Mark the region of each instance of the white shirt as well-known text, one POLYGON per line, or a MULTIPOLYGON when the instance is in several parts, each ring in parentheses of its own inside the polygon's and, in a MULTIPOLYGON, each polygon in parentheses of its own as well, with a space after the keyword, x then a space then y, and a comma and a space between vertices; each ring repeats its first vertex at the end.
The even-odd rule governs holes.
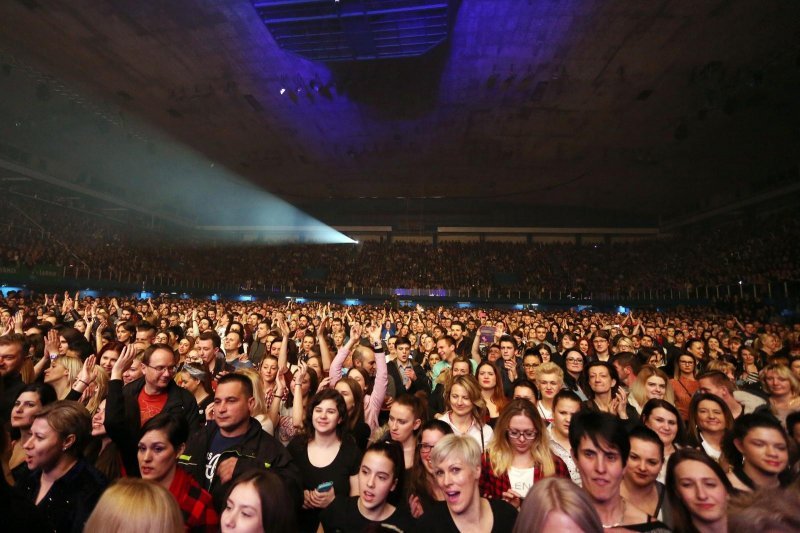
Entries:
POLYGON ((491 427, 485 424, 480 427, 473 420, 466 432, 463 432, 458 429, 450 419, 450 412, 447 412, 439 419, 450 425, 456 435, 467 435, 475 439, 480 446, 483 453, 493 437, 493 431, 491 427))
POLYGON ((534 482, 534 467, 524 469, 515 467, 510 467, 508 471, 508 475, 510 482, 510 489, 519 494, 521 498, 525 498, 532 487, 534 482))

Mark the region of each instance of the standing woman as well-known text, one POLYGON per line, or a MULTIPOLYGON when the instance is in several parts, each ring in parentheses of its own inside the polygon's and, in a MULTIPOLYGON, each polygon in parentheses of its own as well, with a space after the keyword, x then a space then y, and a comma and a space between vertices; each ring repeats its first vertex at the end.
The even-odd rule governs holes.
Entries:
POLYGON ((359 495, 346 498, 336 498, 332 504, 320 514, 324 532, 349 532, 358 533, 386 528, 401 531, 411 531, 415 525, 412 517, 405 508, 396 507, 389 502, 391 494, 403 494, 404 485, 403 468, 404 463, 402 451, 398 442, 383 439, 371 445, 363 456, 358 475, 359 495))
POLYGON ((542 479, 553 476, 570 477, 566 466, 561 459, 551 453, 548 436, 544 423, 531 403, 526 400, 513 400, 504 410, 499 419, 496 428, 496 436, 489 445, 487 452, 482 455, 481 474, 479 484, 481 496, 491 499, 503 499, 518 509, 531 488, 542 479))
POLYGON ((500 414, 508 402, 503 390, 503 385, 502 378, 498 379, 499 375, 496 366, 487 360, 478 364, 476 374, 481 390, 482 397, 487 407, 489 418, 488 425, 494 428, 500 414))
POLYGON ((769 395, 769 403, 772 413, 784 424, 788 414, 794 411, 800 410, 800 380, 797 379, 788 367, 782 364, 769 364, 763 368, 760 374, 760 378, 764 389, 769 395))
POLYGON ((414 461, 417 440, 416 435, 422 423, 426 417, 425 408, 421 399, 413 395, 405 394, 394 400, 390 409, 388 425, 390 439, 402 445, 404 462, 403 467, 405 472, 409 472, 413 465, 414 461))
POLYGON ((732 430, 725 441, 724 450, 729 463, 734 469, 728 473, 728 478, 735 489, 748 492, 766 488, 776 488, 785 486, 788 481, 789 439, 780 422, 768 413, 754 413, 740 416, 735 422, 732 430))
POLYGON ((676 361, 674 377, 670 382, 675 394, 675 407, 677 408, 682 420, 688 419, 688 409, 692 397, 699 387, 698 381, 696 380, 697 370, 697 362, 694 356, 688 353, 682 353, 676 361))
POLYGON ((206 408, 213 403, 214 397, 211 382, 211 376, 204 365, 192 363, 186 363, 176 377, 176 381, 178 385, 192 393, 197 403, 200 416, 203 420, 205 417, 206 408))
POLYGON ((337 382, 334 389, 340 393, 345 401, 347 407, 348 419, 348 425, 347 430, 352 435, 362 452, 366 450, 371 431, 369 427, 364 420, 363 391, 361 387, 356 381, 349 377, 344 377, 337 382))
POLYGON ((446 398, 446 413, 439 419, 450 425, 455 435, 466 435, 475 439, 483 453, 493 436, 493 431, 491 427, 484 423, 487 412, 477 381, 473 375, 458 375, 452 380, 450 388, 446 398))
POLYGON ((547 428, 550 448, 553 454, 561 459, 567 467, 571 480, 578 486, 582 485, 581 477, 576 465, 569 439, 569 429, 572 417, 581 410, 582 401, 573 391, 561 390, 553 400, 553 421, 547 428))
POLYGON ((661 370, 654 366, 648 364, 642 367, 631 387, 628 397, 628 401, 637 411, 640 414, 645 403, 651 399, 663 399, 671 403, 675 404, 675 396, 668 376, 661 370))
POLYGON ((687 427, 688 441, 689 446, 701 449, 714 460, 719 462, 722 457, 723 444, 727 435, 733 429, 734 419, 729 408, 722 399, 715 395, 707 393, 695 394, 690 405, 687 427))
POLYGON ((75 382, 84 364, 78 357, 58 356, 51 362, 50 367, 45 370, 44 375, 44 383, 51 385, 55 390, 59 400, 64 400, 70 392, 71 388, 75 382))
POLYGON ((358 470, 360 463, 361 453, 354 441, 346 432, 347 422, 347 411, 345 401, 337 391, 332 389, 324 389, 313 396, 309 403, 306 413, 305 431, 293 439, 287 447, 301 473, 303 481, 303 511, 299 517, 299 531, 316 532, 318 527, 320 510, 327 508, 337 496, 343 498, 358 494, 358 470))
POLYGON ((616 370, 612 364, 604 361, 591 361, 584 370, 584 379, 588 386, 587 395, 589 399, 584 405, 589 409, 609 413, 624 421, 628 420, 635 421, 638 417, 636 409, 628 403, 626 394, 620 384, 616 370))
POLYGON ((641 421, 647 427, 655 431, 664 445, 664 464, 657 480, 663 483, 666 477, 666 468, 667 462, 672 454, 686 443, 685 428, 682 420, 676 407, 665 400, 651 399, 645 405, 642 411, 641 421))
POLYGON ((419 518, 425 511, 438 502, 444 501, 445 495, 439 487, 433 474, 433 467, 430 461, 430 455, 433 448, 444 436, 452 434, 452 428, 447 424, 439 420, 430 420, 420 427, 418 446, 414 464, 408 483, 408 504, 414 518, 419 518))
POLYGON ((586 360, 584 355, 578 350, 573 348, 566 350, 563 357, 564 363, 564 387, 578 395, 583 402, 589 399, 583 389, 581 377, 585 366, 586 360))
POLYGON ((91 431, 91 418, 87 410, 77 402, 59 401, 46 406, 35 416, 31 429, 32 435, 24 445, 26 460, 30 473, 25 479, 19 481, 17 485, 29 501, 33 502, 55 531, 81 531, 105 487, 107 482, 103 476, 82 459, 84 449, 89 440, 91 431))
POLYGON ((440 440, 434 448, 431 455, 431 461, 434 468, 434 475, 440 488, 445 495, 445 505, 434 506, 423 514, 418 523, 419 531, 435 531, 439 533, 453 533, 467 531, 481 533, 506 533, 511 530, 516 519, 517 511, 503 499, 488 500, 480 496, 479 483, 481 471, 481 449, 474 439, 466 436, 448 435, 440 440))
MULTIPOLYGON (((22 388, 13 405, 10 418, 12 439, 11 444, 11 452, 8 465, 8 471, 12 471, 24 464, 26 459, 26 454, 23 446, 31 437, 31 427, 35 417, 45 406, 57 401, 56 393, 51 385, 35 382, 22 388)), ((24 474, 26 467, 22 466, 18 473, 13 474, 15 478, 24 474)))
POLYGON ((709 533, 728 533, 727 521, 728 501, 733 492, 733 488, 725 473, 718 464, 701 451, 690 448, 685 448, 676 452, 667 465, 666 489, 672 512, 671 524, 674 531, 692 533, 698 532, 709 533))
POLYGON ((303 429, 304 417, 308 403, 318 387, 318 379, 315 371, 308 372, 305 363, 300 363, 290 384, 290 392, 285 400, 281 402, 279 416, 278 437, 282 444, 286 445, 303 429))

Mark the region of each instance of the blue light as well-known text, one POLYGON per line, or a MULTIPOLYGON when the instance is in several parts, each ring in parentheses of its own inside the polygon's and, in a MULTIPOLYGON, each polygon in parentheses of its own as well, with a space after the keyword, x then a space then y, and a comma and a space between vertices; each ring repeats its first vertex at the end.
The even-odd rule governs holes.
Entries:
POLYGON ((623 306, 618 306, 617 308, 617 312, 621 314, 627 314, 629 310, 630 309, 623 306))
POLYGON ((253 296, 251 295, 239 295, 238 300, 239 301, 245 302, 249 302, 253 301, 253 296))
POLYGON ((457 307, 461 309, 468 309, 473 307, 473 304, 470 302, 457 302, 457 307))
POLYGON ((151 292, 147 292, 143 291, 139 293, 139 298, 143 300, 146 299, 151 298, 153 294, 151 292))
POLYGON ((360 300, 356 299, 348 299, 344 300, 344 305, 351 306, 355 306, 360 305, 360 300))
POLYGON ((216 302, 217 301, 219 300, 219 296, 217 294, 213 294, 212 296, 211 294, 211 300, 216 302))

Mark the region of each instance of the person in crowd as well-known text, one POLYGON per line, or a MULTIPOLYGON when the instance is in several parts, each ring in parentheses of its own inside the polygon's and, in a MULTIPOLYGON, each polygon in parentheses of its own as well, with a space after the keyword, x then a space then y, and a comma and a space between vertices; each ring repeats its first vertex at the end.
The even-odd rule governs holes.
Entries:
POLYGON ((498 371, 494 364, 488 361, 484 361, 478 364, 476 376, 481 390, 481 394, 487 409, 489 417, 488 423, 493 429, 500 415, 508 401, 503 390, 502 380, 499 375, 498 371))
POLYGON ((182 366, 176 377, 176 381, 179 386, 192 393, 197 404, 199 415, 204 418, 207 407, 213 402, 213 396, 214 392, 212 388, 211 379, 210 375, 203 365, 192 363, 187 363, 182 366))
POLYGON ((395 343, 395 349, 396 357, 387 367, 389 378, 393 382, 396 398, 403 394, 414 394, 417 392, 426 392, 430 391, 430 384, 423 368, 411 359, 411 344, 407 337, 398 337, 395 343))
POLYGON ((671 382, 672 387, 675 394, 675 405, 679 412, 682 420, 688 419, 688 409, 692 397, 699 387, 699 385, 696 379, 697 373, 697 361, 694 355, 688 352, 680 355, 677 359, 674 372, 674 376, 671 382))
POLYGON ((727 530, 720 529, 720 531, 763 531, 771 533, 793 533, 800 530, 800 493, 796 490, 772 489, 764 489, 751 493, 743 494, 732 500, 728 509, 727 530))
POLYGON ((189 434, 189 429, 184 418, 174 416, 168 413, 160 413, 145 423, 141 430, 138 442, 137 455, 139 470, 142 478, 153 482, 168 490, 180 508, 187 531, 216 533, 219 525, 219 517, 214 507, 211 495, 190 475, 178 466, 178 459, 183 454, 189 434))
POLYGON ((323 389, 311 398, 306 412, 305 431, 294 438, 287 448, 301 473, 303 492, 303 512, 299 517, 298 527, 300 531, 315 532, 319 524, 321 510, 327 508, 336 497, 345 498, 358 492, 358 469, 362 454, 350 435, 346 433, 347 421, 347 409, 344 399, 336 390, 323 389))
POLYGON ((114 364, 121 354, 125 346, 124 344, 117 341, 109 341, 102 346, 98 352, 97 357, 97 362, 98 366, 104 369, 106 373, 110 376, 114 364))
POLYGON ((434 419, 426 422, 421 426, 418 437, 417 452, 412 470, 407 479, 409 508, 414 518, 419 518, 425 511, 438 502, 443 502, 445 498, 443 492, 440 488, 433 473, 433 466, 430 461, 430 454, 435 445, 445 436, 454 433, 449 424, 434 419))
POLYGON ((600 518, 586 492, 581 489, 573 483, 561 478, 548 478, 542 480, 533 487, 521 508, 512 533, 519 533, 557 531, 591 533, 600 533, 604 531, 600 518))
POLYGON ((427 416, 425 412, 424 400, 412 395, 404 395, 397 398, 392 404, 389 415, 388 428, 388 437, 402 445, 405 472, 409 472, 414 464, 417 439, 417 432, 427 416))
POLYGON ((482 457, 481 474, 479 485, 481 496, 490 499, 503 499, 518 509, 530 489, 540 480, 550 476, 568 477, 569 473, 565 464, 551 451, 545 425, 532 404, 524 400, 514 400, 505 407, 495 428, 496 433, 482 457))
POLYGON ((563 370, 553 362, 541 363, 537 370, 536 377, 536 386, 540 396, 536 406, 539 413, 542 419, 549 424, 553 421, 553 400, 557 393, 563 388, 564 382, 564 375, 563 370))
POLYGON ((18 333, 11 333, 0 336, 0 422, 7 422, 10 418, 12 408, 19 394, 26 384, 23 380, 21 372, 30 349, 30 343, 24 334, 18 333))
MULTIPOLYGON (((323 529, 327 532, 357 532, 370 531, 379 528, 410 532, 415 528, 414 520, 404 506, 398 507, 389 502, 392 493, 403 494, 404 472, 403 452, 399 442, 391 440, 381 440, 369 446, 362 458, 358 474, 358 496, 335 498, 332 504, 322 511, 321 518, 323 529)), ((407 396, 400 396, 399 400, 407 396)))
POLYGON ((671 403, 675 404, 675 398, 669 378, 662 370, 650 365, 644 365, 640 370, 630 389, 628 396, 628 401, 637 411, 640 414, 645 403, 652 398, 663 399, 671 403))
MULTIPOLYGON (((12 471, 25 464, 26 456, 24 445, 32 436, 31 429, 35 416, 46 406, 58 400, 55 390, 48 384, 34 382, 23 387, 13 404, 10 420, 12 440, 11 445, 11 451, 7 466, 8 471, 12 471)), ((24 466, 22 470, 28 470, 24 466)))
MULTIPOLYGON (((143 353, 136 351, 136 355, 132 358, 129 366, 123 371, 122 376, 123 386, 133 382, 144 376, 144 365, 142 361, 143 353)), ((111 378, 109 374, 109 381, 111 378)), ((113 366, 112 371, 113 373, 113 366)))
POLYGON ((470 375, 464 375, 453 378, 446 400, 447 411, 439 419, 450 425, 456 435, 467 435, 474 439, 479 445, 481 450, 485 451, 487 446, 493 437, 493 430, 485 421, 487 417, 487 411, 481 395, 479 386, 474 376, 470 375))
POLYGON ((533 382, 526 379, 518 379, 514 384, 512 400, 521 399, 525 399, 535 406, 537 402, 536 395, 536 387, 533 382))
POLYGON ((185 364, 187 362, 196 362, 194 361, 189 361, 193 353, 196 355, 194 351, 194 338, 189 336, 183 336, 178 342, 177 348, 178 358, 178 364, 181 365, 185 364))
POLYGON ((139 533, 145 531, 155 533, 181 533, 185 530, 179 507, 164 487, 158 484, 135 478, 127 478, 119 481, 103 493, 88 520, 84 531, 112 531, 120 533, 139 533))
POLYGON ((474 438, 466 435, 454 435, 444 436, 435 446, 430 457, 437 483, 445 498, 445 505, 435 505, 425 512, 418 521, 418 529, 447 533, 468 530, 483 533, 494 533, 507 532, 513 528, 517 513, 513 506, 502 499, 488 500, 480 496, 479 483, 481 468, 481 448, 474 438))
POLYGON ((691 532, 728 533, 727 515, 729 499, 734 490, 724 470, 706 454, 699 450, 687 447, 676 451, 667 464, 666 490, 671 511, 670 523, 674 531, 691 532))
POLYGON ((569 427, 573 416, 581 410, 582 403, 579 397, 571 391, 561 390, 554 399, 553 406, 554 420, 547 428, 550 448, 553 454, 563 461, 567 467, 571 480, 580 487, 581 484, 580 475, 574 460, 569 439, 569 427))
POLYGON ((49 367, 44 371, 44 383, 51 385, 55 390, 59 400, 67 399, 69 393, 78 376, 83 364, 81 360, 75 357, 65 356, 58 356, 51 362, 49 367))
POLYGON ((666 509, 665 486, 657 480, 664 464, 663 443, 655 432, 639 424, 629 432, 630 448, 629 457, 620 489, 620 493, 626 501, 641 510, 663 522, 669 519, 670 513, 666 509))
POLYGON ((626 465, 629 459, 630 443, 624 423, 618 417, 604 412, 586 410, 573 417, 570 427, 570 442, 574 457, 582 478, 582 484, 599 516, 604 529, 668 532, 666 526, 635 506, 627 504, 620 491, 626 465))
MULTIPOLYGON (((279 414, 278 437, 281 443, 287 445, 295 435, 302 432, 304 428, 306 410, 311 398, 319 387, 318 375, 313 371, 308 371, 307 363, 300 361, 289 386, 290 393, 279 403, 279 414)), ((274 414, 274 408, 270 411, 274 414)), ((282 387, 276 390, 282 390, 282 387)))
MULTIPOLYGON (((104 425, 106 400, 102 400, 99 405, 97 410, 92 417, 91 438, 85 453, 86 460, 96 468, 109 482, 113 482, 128 472, 123 462, 123 458, 117 446, 108 436, 104 425)), ((130 472, 136 472, 136 469, 131 469, 130 472)))
POLYGON ((572 348, 567 350, 563 357, 564 361, 564 388, 572 391, 580 397, 582 402, 588 400, 588 396, 584 391, 581 377, 586 363, 586 357, 577 349, 572 348))
POLYGON ((29 472, 23 479, 18 480, 17 486, 29 501, 33 502, 55 532, 80 532, 107 484, 107 480, 83 459, 83 451, 90 438, 91 430, 91 418, 85 407, 74 401, 57 401, 46 406, 35 416, 31 428, 31 436, 23 445, 26 455, 26 462, 29 472))
POLYGON ((235 370, 226 360, 225 355, 221 350, 222 340, 214 331, 208 330, 198 334, 195 344, 199 356, 212 378, 212 384, 216 385, 222 376, 235 370))
POLYGON ((775 488, 785 486, 788 481, 789 439, 781 423, 768 413, 755 413, 742 416, 736 420, 724 443, 724 452, 728 463, 733 468, 727 475, 733 487, 737 490, 747 492, 767 488, 775 488))
POLYGON ((542 362, 539 353, 533 348, 528 348, 523 355, 523 371, 527 379, 535 383, 537 370, 542 362))
POLYGON ((709 371, 698 376, 697 379, 699 385, 698 392, 712 394, 722 399, 735 419, 743 414, 747 414, 766 409, 766 401, 762 398, 748 391, 736 390, 734 382, 723 373, 718 371, 709 371))
POLYGON ((733 429, 734 419, 725 402, 715 395, 707 393, 698 393, 693 396, 689 409, 689 416, 687 424, 687 442, 689 446, 701 449, 714 460, 719 462, 722 457, 723 444, 727 435, 733 429))
POLYGON ((641 421, 644 425, 654 431, 659 437, 664 445, 664 465, 657 479, 663 483, 666 477, 666 462, 675 451, 686 444, 686 434, 684 424, 675 406, 665 400, 651 399, 645 405, 642 412, 641 421))
POLYGON ((363 390, 357 382, 351 378, 346 376, 337 381, 334 389, 339 392, 345 401, 348 416, 347 431, 351 435, 362 452, 366 450, 371 431, 369 427, 364 420, 364 415, 365 411, 364 406, 363 390))
POLYGON ((472 367, 469 359, 459 356, 454 359, 450 368, 447 368, 439 374, 438 381, 429 397, 429 410, 436 415, 440 415, 444 413, 446 409, 446 397, 453 380, 455 377, 463 375, 470 375, 472 367))
POLYGON ((585 366, 584 373, 584 382, 588 384, 586 392, 589 399, 583 405, 588 409, 612 414, 623 420, 633 423, 639 418, 635 408, 628 403, 627 394, 620 384, 615 367, 610 363, 602 361, 592 361, 585 366))
POLYGON ((251 410, 251 416, 257 420, 261 425, 263 430, 271 435, 274 435, 274 424, 272 414, 267 407, 264 391, 262 387, 262 381, 258 372, 252 368, 241 368, 235 372, 245 376, 251 381, 254 392, 254 404, 251 410))
POLYGON ((299 508, 301 480, 299 471, 290 454, 274 437, 263 431, 260 424, 249 415, 254 402, 252 384, 247 377, 237 374, 228 374, 220 379, 210 413, 212 418, 201 430, 191 432, 184 453, 179 459, 179 463, 206 490, 214 497, 215 509, 220 512, 224 503, 225 494, 233 478, 251 469, 267 468, 278 475, 284 483, 286 490, 299 508))
POLYGON ((267 530, 271 533, 296 533, 296 515, 292 499, 288 494, 280 477, 267 470, 258 470, 254 469, 239 475, 231 484, 227 494, 225 506, 220 519, 221 533, 262 533, 267 530))
POLYGON ((769 394, 769 405, 772 412, 781 422, 785 422, 786 417, 790 413, 794 411, 800 410, 800 382, 786 365, 781 364, 771 363, 764 367, 760 373, 760 377, 763 388, 769 394))

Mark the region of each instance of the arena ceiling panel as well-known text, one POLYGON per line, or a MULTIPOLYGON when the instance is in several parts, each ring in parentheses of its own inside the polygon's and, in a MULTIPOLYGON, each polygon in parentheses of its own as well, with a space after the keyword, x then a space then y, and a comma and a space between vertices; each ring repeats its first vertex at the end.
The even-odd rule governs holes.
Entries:
MULTIPOLYGON (((122 0, 11 0, 0 3, 0 90, 0 156, 18 150, 57 161, 58 170, 96 187, 114 180, 113 142, 143 142, 143 154, 126 157, 142 164, 139 177, 170 164, 172 149, 162 139, 173 139, 215 164, 330 224, 389 224, 409 229, 443 225, 504 225, 612 224, 641 226, 719 205, 797 180, 800 131, 800 3, 777 0, 716 0, 641 2, 622 0, 463 0, 455 13, 449 38, 421 57, 350 62, 311 61, 279 46, 249 0, 171 0, 167 2, 122 0), (130 125, 139 119, 165 136, 148 138, 130 125), (89 108, 96 118, 93 127, 73 118, 89 108), (18 72, 25 69, 41 77, 19 80, 18 72), (96 147, 89 156, 77 147, 96 147), (83 101, 63 100, 69 93, 83 101)), ((154 188, 142 201, 164 210, 173 197, 154 188)), ((176 165, 174 176, 189 171, 176 165)))

